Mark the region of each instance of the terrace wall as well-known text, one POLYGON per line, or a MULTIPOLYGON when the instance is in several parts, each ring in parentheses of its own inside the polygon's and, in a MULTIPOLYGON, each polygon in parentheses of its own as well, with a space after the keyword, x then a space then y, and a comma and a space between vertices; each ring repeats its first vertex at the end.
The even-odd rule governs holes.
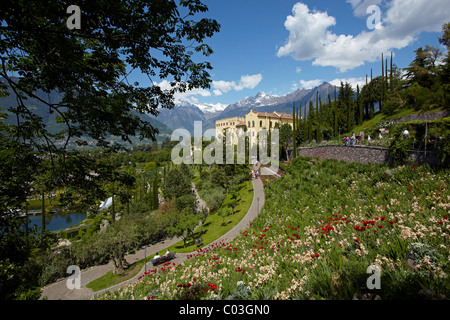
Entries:
MULTIPOLYGON (((354 146, 354 147, 339 145, 334 146, 303 147, 298 149, 298 156, 317 157, 323 159, 333 159, 342 160, 347 162, 370 163, 379 163, 390 162, 391 159, 386 148, 372 146, 374 147, 366 146, 354 146)), ((441 164, 436 153, 432 152, 414 151, 410 151, 410 159, 420 164, 427 163, 434 166, 441 164)))

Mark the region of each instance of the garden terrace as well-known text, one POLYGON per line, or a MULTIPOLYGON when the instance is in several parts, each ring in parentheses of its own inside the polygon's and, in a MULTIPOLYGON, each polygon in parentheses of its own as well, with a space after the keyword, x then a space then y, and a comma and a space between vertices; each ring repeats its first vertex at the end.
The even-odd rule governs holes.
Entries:
POLYGON ((260 215, 231 242, 218 242, 206 252, 197 251, 182 265, 172 266, 156 273, 148 274, 137 282, 119 291, 102 295, 100 299, 352 299, 376 298, 381 299, 445 299, 450 297, 450 284, 448 280, 450 265, 448 258, 450 254, 449 224, 450 208, 450 177, 448 169, 437 170, 426 166, 407 165, 391 168, 384 164, 362 164, 331 160, 315 160, 300 157, 293 160, 283 177, 267 185, 265 189, 266 201, 260 215), (381 289, 367 289, 367 267, 377 265, 381 271, 381 289))

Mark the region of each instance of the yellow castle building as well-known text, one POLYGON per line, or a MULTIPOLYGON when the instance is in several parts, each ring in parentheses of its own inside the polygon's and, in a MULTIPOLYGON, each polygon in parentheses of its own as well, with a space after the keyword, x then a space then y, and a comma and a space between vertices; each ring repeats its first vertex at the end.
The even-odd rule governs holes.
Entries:
POLYGON ((239 129, 247 128, 247 134, 251 137, 257 137, 258 132, 263 129, 272 130, 278 122, 280 125, 287 123, 293 128, 293 114, 280 113, 275 111, 271 112, 259 112, 251 110, 250 112, 245 115, 245 118, 241 117, 234 117, 222 119, 216 121, 216 138, 223 134, 223 132, 228 129, 230 133, 234 135, 233 143, 236 144, 237 140, 236 134, 239 129))

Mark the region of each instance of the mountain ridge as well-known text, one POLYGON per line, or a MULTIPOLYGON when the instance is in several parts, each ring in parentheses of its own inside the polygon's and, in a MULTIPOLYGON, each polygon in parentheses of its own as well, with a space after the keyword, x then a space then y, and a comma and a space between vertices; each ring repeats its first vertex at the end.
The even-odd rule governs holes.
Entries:
POLYGON ((271 112, 276 111, 291 114, 294 101, 297 108, 301 107, 301 115, 304 116, 304 108, 311 100, 315 106, 316 92, 319 92, 322 101, 326 101, 328 94, 334 98, 334 86, 327 82, 325 82, 311 89, 298 89, 292 92, 282 96, 268 94, 262 91, 251 97, 247 96, 235 103, 230 104, 221 110, 216 107, 216 111, 204 112, 199 106, 205 106, 201 104, 194 104, 187 101, 183 101, 171 109, 160 109, 160 114, 155 118, 169 127, 173 129, 181 128, 189 131, 192 136, 194 121, 202 121, 202 129, 205 130, 215 128, 215 121, 226 118, 239 116, 242 117, 253 109, 263 112, 271 112))

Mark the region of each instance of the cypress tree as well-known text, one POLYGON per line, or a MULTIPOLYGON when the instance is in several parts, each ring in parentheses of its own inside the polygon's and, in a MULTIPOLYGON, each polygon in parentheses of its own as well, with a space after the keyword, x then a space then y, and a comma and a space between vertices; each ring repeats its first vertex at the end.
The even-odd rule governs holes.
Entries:
POLYGON ((300 117, 301 111, 301 102, 299 102, 299 108, 297 110, 297 126, 296 124, 297 131, 297 136, 300 142, 301 141, 303 140, 302 137, 303 132, 301 131, 303 130, 302 126, 301 115, 300 117))
POLYGON ((358 125, 362 124, 363 120, 363 110, 361 101, 359 85, 357 85, 357 100, 358 118, 358 125))
POLYGON ((348 114, 347 123, 347 131, 350 132, 352 128, 353 110, 352 87, 351 89, 351 87, 347 82, 345 85, 345 97, 346 101, 348 114))
POLYGON ((391 51, 390 67, 390 89, 392 93, 394 89, 393 84, 393 54, 391 51))
POLYGON ((385 80, 384 57, 383 52, 381 57, 382 63, 382 96, 381 100, 379 104, 379 108, 381 112, 382 110, 382 108, 385 101, 385 80))
POLYGON ((308 131, 307 114, 306 115, 307 104, 305 100, 304 113, 303 125, 304 131, 304 140, 306 141, 308 139, 309 135, 308 131))
MULTIPOLYGON (((365 118, 367 119, 369 116, 369 108, 370 102, 366 101, 366 100, 365 98, 364 108, 365 118)), ((365 84, 366 90, 366 94, 367 96, 368 80, 368 76, 366 73, 366 79, 365 84)))
MULTIPOLYGON (((321 98, 319 95, 318 90, 317 92, 318 102, 315 103, 318 103, 316 107, 317 111, 317 124, 316 137, 316 141, 319 142, 321 141, 321 119, 320 110, 322 109, 322 105, 321 98)), ((317 97, 316 100, 317 102, 317 97)))
POLYGON ((297 154, 296 149, 296 115, 295 106, 295 102, 293 102, 293 159, 296 158, 297 154))
POLYGON ((312 141, 313 137, 313 121, 315 121, 315 115, 314 106, 312 100, 310 100, 309 103, 308 123, 308 140, 311 141, 312 141))
POLYGON ((387 63, 387 59, 386 57, 385 64, 385 79, 384 86, 385 90, 384 92, 384 96, 386 99, 386 95, 388 90, 388 72, 387 63))
POLYGON ((370 118, 371 120, 374 116, 374 111, 373 94, 373 85, 372 68, 371 70, 371 74, 370 91, 370 118))
POLYGON ((153 184, 152 200, 152 204, 153 210, 157 210, 159 206, 158 193, 158 180, 157 176, 155 176, 153 184))
POLYGON ((334 136, 337 137, 338 135, 338 127, 337 110, 337 101, 336 90, 336 86, 334 86, 334 98, 333 107, 334 125, 334 136))

